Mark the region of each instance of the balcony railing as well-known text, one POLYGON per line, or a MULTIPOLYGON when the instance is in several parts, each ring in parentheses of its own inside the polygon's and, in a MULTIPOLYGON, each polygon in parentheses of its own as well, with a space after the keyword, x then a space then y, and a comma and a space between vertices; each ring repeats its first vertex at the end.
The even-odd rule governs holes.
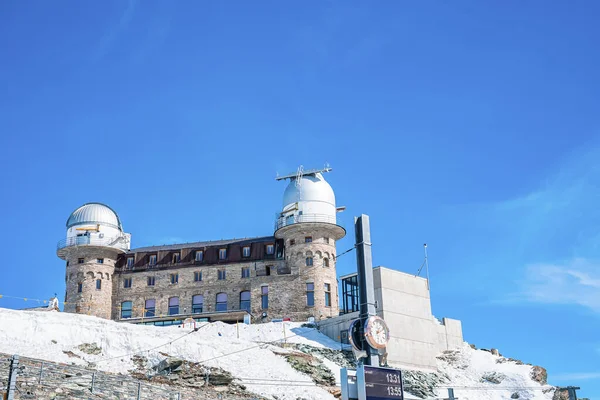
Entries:
POLYGON ((58 251, 67 247, 76 246, 84 246, 88 245, 95 246, 112 247, 124 250, 129 250, 129 244, 126 236, 122 236, 107 238, 97 238, 86 236, 78 236, 76 237, 72 237, 61 240, 57 243, 57 251, 58 251))
POLYGON ((337 218, 334 216, 326 214, 302 214, 300 215, 293 215, 282 217, 278 217, 275 223, 275 230, 279 229, 286 226, 299 223, 327 223, 335 225, 342 226, 337 218))

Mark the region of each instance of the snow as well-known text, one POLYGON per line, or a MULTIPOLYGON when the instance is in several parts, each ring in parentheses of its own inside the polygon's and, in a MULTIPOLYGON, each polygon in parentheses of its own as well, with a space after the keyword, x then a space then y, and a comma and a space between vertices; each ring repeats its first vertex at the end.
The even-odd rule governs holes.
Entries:
MULTIPOLYGON (((218 322, 196 324, 200 328, 196 333, 189 328, 144 326, 105 320, 96 317, 58 312, 42 312, 4 309, 0 308, 0 352, 64 363, 73 363, 84 365, 94 362, 99 370, 115 373, 127 373, 135 368, 131 359, 134 353, 147 357, 153 365, 165 358, 160 352, 184 359, 229 371, 253 392, 266 397, 282 399, 335 399, 330 393, 314 384, 310 377, 294 370, 282 355, 290 350, 274 346, 272 342, 305 344, 317 347, 339 350, 341 345, 312 328, 302 327, 300 323, 284 322, 249 325, 230 325, 218 322), (103 349, 100 355, 91 355, 81 352, 77 347, 83 343, 95 343, 103 349), (72 358, 63 352, 73 352, 82 358, 72 358)), ((439 361, 439 369, 451 378, 451 386, 456 387, 455 395, 463 400, 497 400, 509 398, 512 393, 518 392, 522 400, 534 400, 551 399, 551 394, 542 394, 542 386, 529 379, 531 367, 508 362, 499 364, 495 361, 500 358, 483 351, 475 351, 465 344, 456 361, 451 362, 439 361), (480 382, 481 375, 489 371, 495 371, 506 375, 504 381, 497 385, 480 382), (467 390, 460 387, 479 387, 491 390, 467 390), (536 390, 524 390, 533 386, 536 390)), ((326 367, 331 369, 339 384, 339 366, 320 356, 326 367)), ((446 397, 447 391, 443 390, 438 393, 446 397)))

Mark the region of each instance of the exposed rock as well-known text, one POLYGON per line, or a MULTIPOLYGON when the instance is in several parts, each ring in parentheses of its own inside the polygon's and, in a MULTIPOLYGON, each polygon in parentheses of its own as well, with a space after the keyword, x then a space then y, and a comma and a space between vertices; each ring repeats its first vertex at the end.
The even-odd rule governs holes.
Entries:
POLYGON ((292 344, 292 348, 296 349, 304 353, 317 356, 321 356, 333 362, 342 367, 349 368, 356 368, 356 362, 352 351, 348 350, 334 350, 326 348, 322 348, 308 345, 304 344, 292 344))
POLYGON ((182 365, 184 361, 178 358, 174 357, 167 357, 154 367, 157 373, 169 373, 176 370, 178 368, 182 365))
POLYGON ((421 398, 436 397, 435 388, 440 385, 449 382, 450 378, 444 374, 438 372, 436 373, 430 373, 418 371, 404 370, 402 373, 405 391, 421 398))
POLYGON ((495 356, 500 356, 499 351, 497 349, 493 348, 491 350, 491 354, 495 356))
POLYGON ((57 341, 53 339, 52 338, 51 343, 56 344, 57 344, 57 341))
POLYGON ((80 345, 79 344, 78 349, 86 354, 95 355, 101 354, 102 349, 95 343, 84 343, 80 345))
POLYGON ((76 354, 71 351, 64 351, 63 349, 63 353, 67 355, 68 357, 73 358, 81 358, 80 356, 76 354))
POLYGON ((519 399, 520 397, 520 396, 517 392, 514 392, 513 394, 512 392, 511 399, 519 399))
POLYGON ((567 389, 562 389, 558 388, 560 389, 556 389, 552 398, 552 400, 569 400, 569 394, 567 389))
POLYGON ((469 345, 472 349, 477 350, 477 348, 475 344, 469 344, 469 345))
POLYGON ((482 382, 486 382, 490 383, 497 384, 501 383, 506 377, 507 376, 503 374, 498 372, 493 371, 495 372, 488 372, 484 373, 484 374, 480 380, 482 382))
POLYGON ((533 380, 543 385, 547 384, 547 372, 545 368, 538 366, 534 366, 531 371, 530 375, 532 380, 533 380))
POLYGON ((284 356, 293 368, 310 376, 314 382, 321 385, 334 386, 335 384, 335 377, 329 369, 325 367, 321 360, 311 355, 303 353, 292 353, 284 356))

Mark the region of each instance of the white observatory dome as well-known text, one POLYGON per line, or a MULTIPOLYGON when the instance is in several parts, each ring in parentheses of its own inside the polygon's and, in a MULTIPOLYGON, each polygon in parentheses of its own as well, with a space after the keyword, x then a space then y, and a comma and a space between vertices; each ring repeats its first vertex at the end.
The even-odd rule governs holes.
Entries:
POLYGON ((101 203, 86 203, 72 212, 67 221, 66 225, 67 229, 78 225, 93 224, 91 225, 99 224, 122 231, 122 227, 121 222, 116 212, 108 206, 101 203))
POLYGON ((309 175, 303 175, 298 182, 296 178, 292 179, 285 190, 283 198, 283 212, 295 210, 299 211, 300 215, 305 214, 326 215, 335 219, 336 211, 334 191, 328 183, 323 177, 321 173, 316 173, 309 175))

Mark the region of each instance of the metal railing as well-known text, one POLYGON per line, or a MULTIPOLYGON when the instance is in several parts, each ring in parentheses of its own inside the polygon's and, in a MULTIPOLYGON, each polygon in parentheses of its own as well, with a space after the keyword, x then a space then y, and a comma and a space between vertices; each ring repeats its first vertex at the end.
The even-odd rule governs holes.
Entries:
POLYGON ((87 245, 98 246, 113 247, 125 250, 129 250, 127 237, 123 236, 120 236, 108 238, 97 238, 86 236, 79 236, 62 239, 57 244, 57 251, 71 246, 83 246, 87 245))
POLYGON ((326 214, 302 214, 300 215, 281 216, 276 219, 275 226, 275 230, 279 229, 286 226, 298 223, 327 223, 335 225, 342 226, 335 216, 326 214))

